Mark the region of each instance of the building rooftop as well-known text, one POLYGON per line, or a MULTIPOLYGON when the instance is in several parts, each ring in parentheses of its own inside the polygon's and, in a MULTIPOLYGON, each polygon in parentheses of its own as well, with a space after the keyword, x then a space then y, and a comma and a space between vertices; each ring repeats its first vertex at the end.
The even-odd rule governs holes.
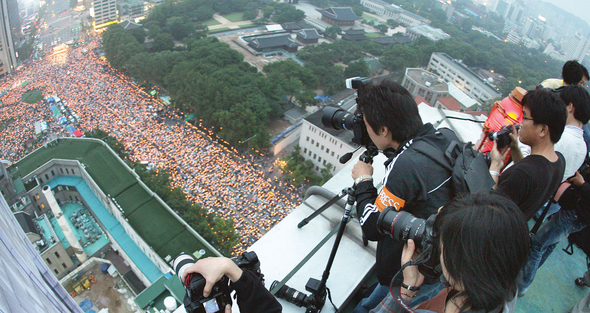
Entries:
POLYGON ((440 101, 447 109, 455 111, 460 110, 462 109, 461 105, 457 100, 452 97, 440 97, 436 99, 438 100, 436 101, 440 101))
POLYGON ((422 96, 418 95, 419 96, 414 97, 414 100, 416 103, 418 105, 422 103, 424 103, 430 106, 433 106, 425 100, 422 96))
POLYGON ((142 25, 132 22, 128 20, 126 20, 120 23, 120 25, 126 30, 132 30, 137 28, 141 28, 142 26, 142 25))
POLYGON ((433 54, 449 63, 453 63, 456 64, 455 68, 463 74, 468 80, 473 81, 478 81, 483 83, 488 92, 492 93, 496 93, 500 96, 500 92, 490 84, 466 66, 462 61, 454 59, 445 53, 439 52, 433 52, 433 54))
POLYGON ((308 29, 303 29, 294 32, 300 37, 304 39, 309 40, 315 39, 324 38, 324 36, 319 34, 315 28, 312 28, 308 29))
POLYGON ((408 76, 418 84, 423 86, 429 89, 434 90, 440 92, 447 92, 449 88, 447 83, 441 78, 435 74, 422 69, 416 68, 406 68, 406 75, 408 76))
POLYGON ((344 142, 352 145, 352 139, 354 136, 352 131, 341 129, 343 130, 337 130, 326 128, 323 124, 321 120, 323 114, 323 110, 319 110, 314 113, 306 117, 305 120, 317 127, 323 130, 333 136, 338 138, 344 142))
POLYGON ((319 12, 324 16, 334 20, 341 21, 354 21, 362 18, 357 16, 354 12, 350 7, 331 7, 326 9, 315 9, 319 12))
POLYGON ((164 260, 168 255, 174 257, 182 252, 191 254, 203 250, 207 256, 215 256, 220 254, 216 250, 185 223, 154 193, 141 182, 136 174, 102 141, 94 139, 66 138, 61 138, 51 142, 29 154, 9 168, 13 177, 18 176, 23 177, 32 172, 40 166, 53 159, 66 159, 79 161, 100 189, 118 203, 122 210, 123 215, 132 227, 155 252, 164 260))
POLYGON ((412 32, 428 38, 429 39, 435 41, 442 40, 450 38, 450 35, 446 33, 441 29, 432 27, 432 26, 424 24, 421 25, 409 27, 406 29, 406 33, 408 32, 412 32))
POLYGON ((297 47, 301 45, 293 40, 288 33, 282 33, 278 34, 268 35, 259 36, 252 38, 249 44, 256 49, 261 49, 286 46, 289 47, 297 47))

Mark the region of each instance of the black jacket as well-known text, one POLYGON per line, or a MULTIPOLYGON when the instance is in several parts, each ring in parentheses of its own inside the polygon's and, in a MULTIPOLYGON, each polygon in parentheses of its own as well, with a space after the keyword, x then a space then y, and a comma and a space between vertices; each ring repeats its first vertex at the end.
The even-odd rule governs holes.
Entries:
POLYGON ((241 313, 257 313, 261 312, 276 313, 282 312, 282 307, 277 300, 265 287, 261 280, 252 272, 244 268, 242 275, 238 281, 232 283, 232 287, 236 291, 237 297, 237 302, 241 313))
POLYGON ((430 158, 412 149, 412 143, 421 140, 428 141, 444 150, 453 139, 459 141, 457 137, 447 138, 433 128, 432 124, 426 123, 414 138, 402 143, 389 159, 385 162, 386 174, 382 182, 383 187, 379 194, 371 181, 360 182, 357 186, 357 211, 364 234, 368 240, 378 241, 376 256, 376 270, 380 284, 388 285, 397 271, 400 269, 401 255, 404 243, 395 241, 388 235, 383 235, 378 231, 377 220, 381 211, 388 206, 393 206, 397 209, 409 212, 419 218, 426 219, 431 215, 437 213, 438 208, 449 202, 454 197, 450 179, 452 174, 443 168, 430 158))

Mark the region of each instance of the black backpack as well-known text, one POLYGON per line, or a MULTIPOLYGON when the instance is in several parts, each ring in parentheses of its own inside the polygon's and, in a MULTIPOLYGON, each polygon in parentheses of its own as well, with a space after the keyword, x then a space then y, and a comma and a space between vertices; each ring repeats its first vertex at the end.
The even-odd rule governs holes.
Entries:
POLYGON ((495 183, 489 172, 489 167, 483 154, 473 148, 472 142, 461 143, 453 131, 447 128, 441 128, 437 130, 446 138, 451 142, 444 151, 426 141, 417 141, 412 144, 412 148, 416 151, 428 157, 453 174, 451 179, 454 196, 471 193, 483 192, 487 192, 491 190, 495 183))

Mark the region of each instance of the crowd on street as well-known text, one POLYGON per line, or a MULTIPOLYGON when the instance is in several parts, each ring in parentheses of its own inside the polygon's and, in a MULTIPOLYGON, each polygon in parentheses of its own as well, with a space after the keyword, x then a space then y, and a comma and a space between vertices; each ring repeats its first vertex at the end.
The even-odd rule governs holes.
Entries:
MULTIPOLYGON (((240 241, 233 251, 237 253, 245 250, 268 230, 290 212, 300 200, 296 189, 275 176, 266 176, 262 157, 254 157, 243 155, 205 128, 194 126, 188 122, 164 123, 162 119, 154 119, 154 113, 167 109, 165 104, 150 96, 138 87, 127 77, 110 68, 108 62, 94 53, 99 46, 99 42, 89 42, 86 46, 67 50, 65 56, 49 56, 33 62, 16 73, 12 74, 0 84, 0 91, 5 93, 0 99, 0 125, 5 125, 4 129, 0 128, 2 147, 0 158, 15 162, 36 147, 26 149, 24 142, 35 136, 34 123, 40 120, 49 121, 49 137, 70 135, 54 119, 48 105, 44 100, 34 104, 22 103, 21 98, 28 90, 40 90, 45 98, 56 94, 81 117, 77 127, 83 131, 91 131, 97 128, 108 132, 124 144, 131 160, 136 161, 146 161, 158 168, 168 169, 171 176, 172 188, 179 187, 185 191, 189 199, 221 217, 233 219, 240 241), (81 53, 84 48, 90 53, 81 53)), ((168 118, 176 115, 175 110, 168 110, 168 118)))

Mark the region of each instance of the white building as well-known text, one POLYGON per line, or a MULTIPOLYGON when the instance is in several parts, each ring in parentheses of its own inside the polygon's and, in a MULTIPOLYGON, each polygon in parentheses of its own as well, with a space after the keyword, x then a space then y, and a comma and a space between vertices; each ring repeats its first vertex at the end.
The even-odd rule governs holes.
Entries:
POLYGON ((428 25, 417 25, 419 26, 414 26, 406 28, 406 35, 410 36, 410 39, 413 41, 417 39, 422 35, 430 40, 435 41, 442 40, 450 38, 450 35, 446 34, 445 32, 438 28, 434 28, 428 25))
POLYGON ((379 15, 385 19, 392 19, 401 24, 405 26, 414 26, 426 24, 430 24, 430 20, 427 19, 419 15, 406 10, 396 5, 388 3, 384 1, 380 0, 361 0, 361 5, 369 9, 379 15))
MULTIPOLYGON (((328 164, 333 164, 332 173, 337 173, 346 165, 339 162, 340 157, 349 152, 351 152, 358 146, 351 142, 353 136, 353 132, 348 130, 340 130, 326 129, 321 122, 321 118, 324 112, 321 109, 316 112, 306 117, 303 121, 299 143, 301 149, 301 153, 306 160, 310 160, 314 163, 316 172, 320 173, 328 164)), ((353 158, 361 154, 361 152, 357 152, 353 158)))
POLYGON ((576 60, 579 62, 581 62, 590 48, 590 39, 579 33, 577 33, 569 39, 569 44, 564 48, 566 49, 565 53, 567 60, 576 60))
POLYGON ((116 0, 93 0, 93 6, 94 28, 100 28, 107 25, 109 23, 118 21, 117 2, 116 0))
POLYGON ((435 71, 448 82, 452 82, 456 86, 471 97, 483 101, 497 98, 501 96, 501 94, 498 90, 467 67, 462 61, 451 58, 449 55, 439 52, 434 52, 431 57, 427 69, 430 71, 434 70, 435 71))
POLYGON ((401 85, 408 90, 412 95, 413 97, 420 96, 424 98, 428 103, 433 104, 436 102, 437 98, 446 97, 450 96, 447 83, 438 75, 419 68, 407 68, 401 85))
POLYGON ((557 50, 556 50, 554 46, 550 43, 545 49, 543 52, 543 53, 548 55, 552 58, 559 61, 567 61, 567 59, 565 55, 557 50))
MULTIPOLYGON (((9 12, 9 9, 13 9, 13 6, 9 6, 8 1, 3 1, 0 5, 0 72, 0 76, 4 75, 13 71, 17 64, 16 54, 14 45, 14 41, 12 37, 12 28, 10 24, 9 17, 14 12, 9 12)), ((18 18, 18 12, 16 12, 17 16, 18 18)))

